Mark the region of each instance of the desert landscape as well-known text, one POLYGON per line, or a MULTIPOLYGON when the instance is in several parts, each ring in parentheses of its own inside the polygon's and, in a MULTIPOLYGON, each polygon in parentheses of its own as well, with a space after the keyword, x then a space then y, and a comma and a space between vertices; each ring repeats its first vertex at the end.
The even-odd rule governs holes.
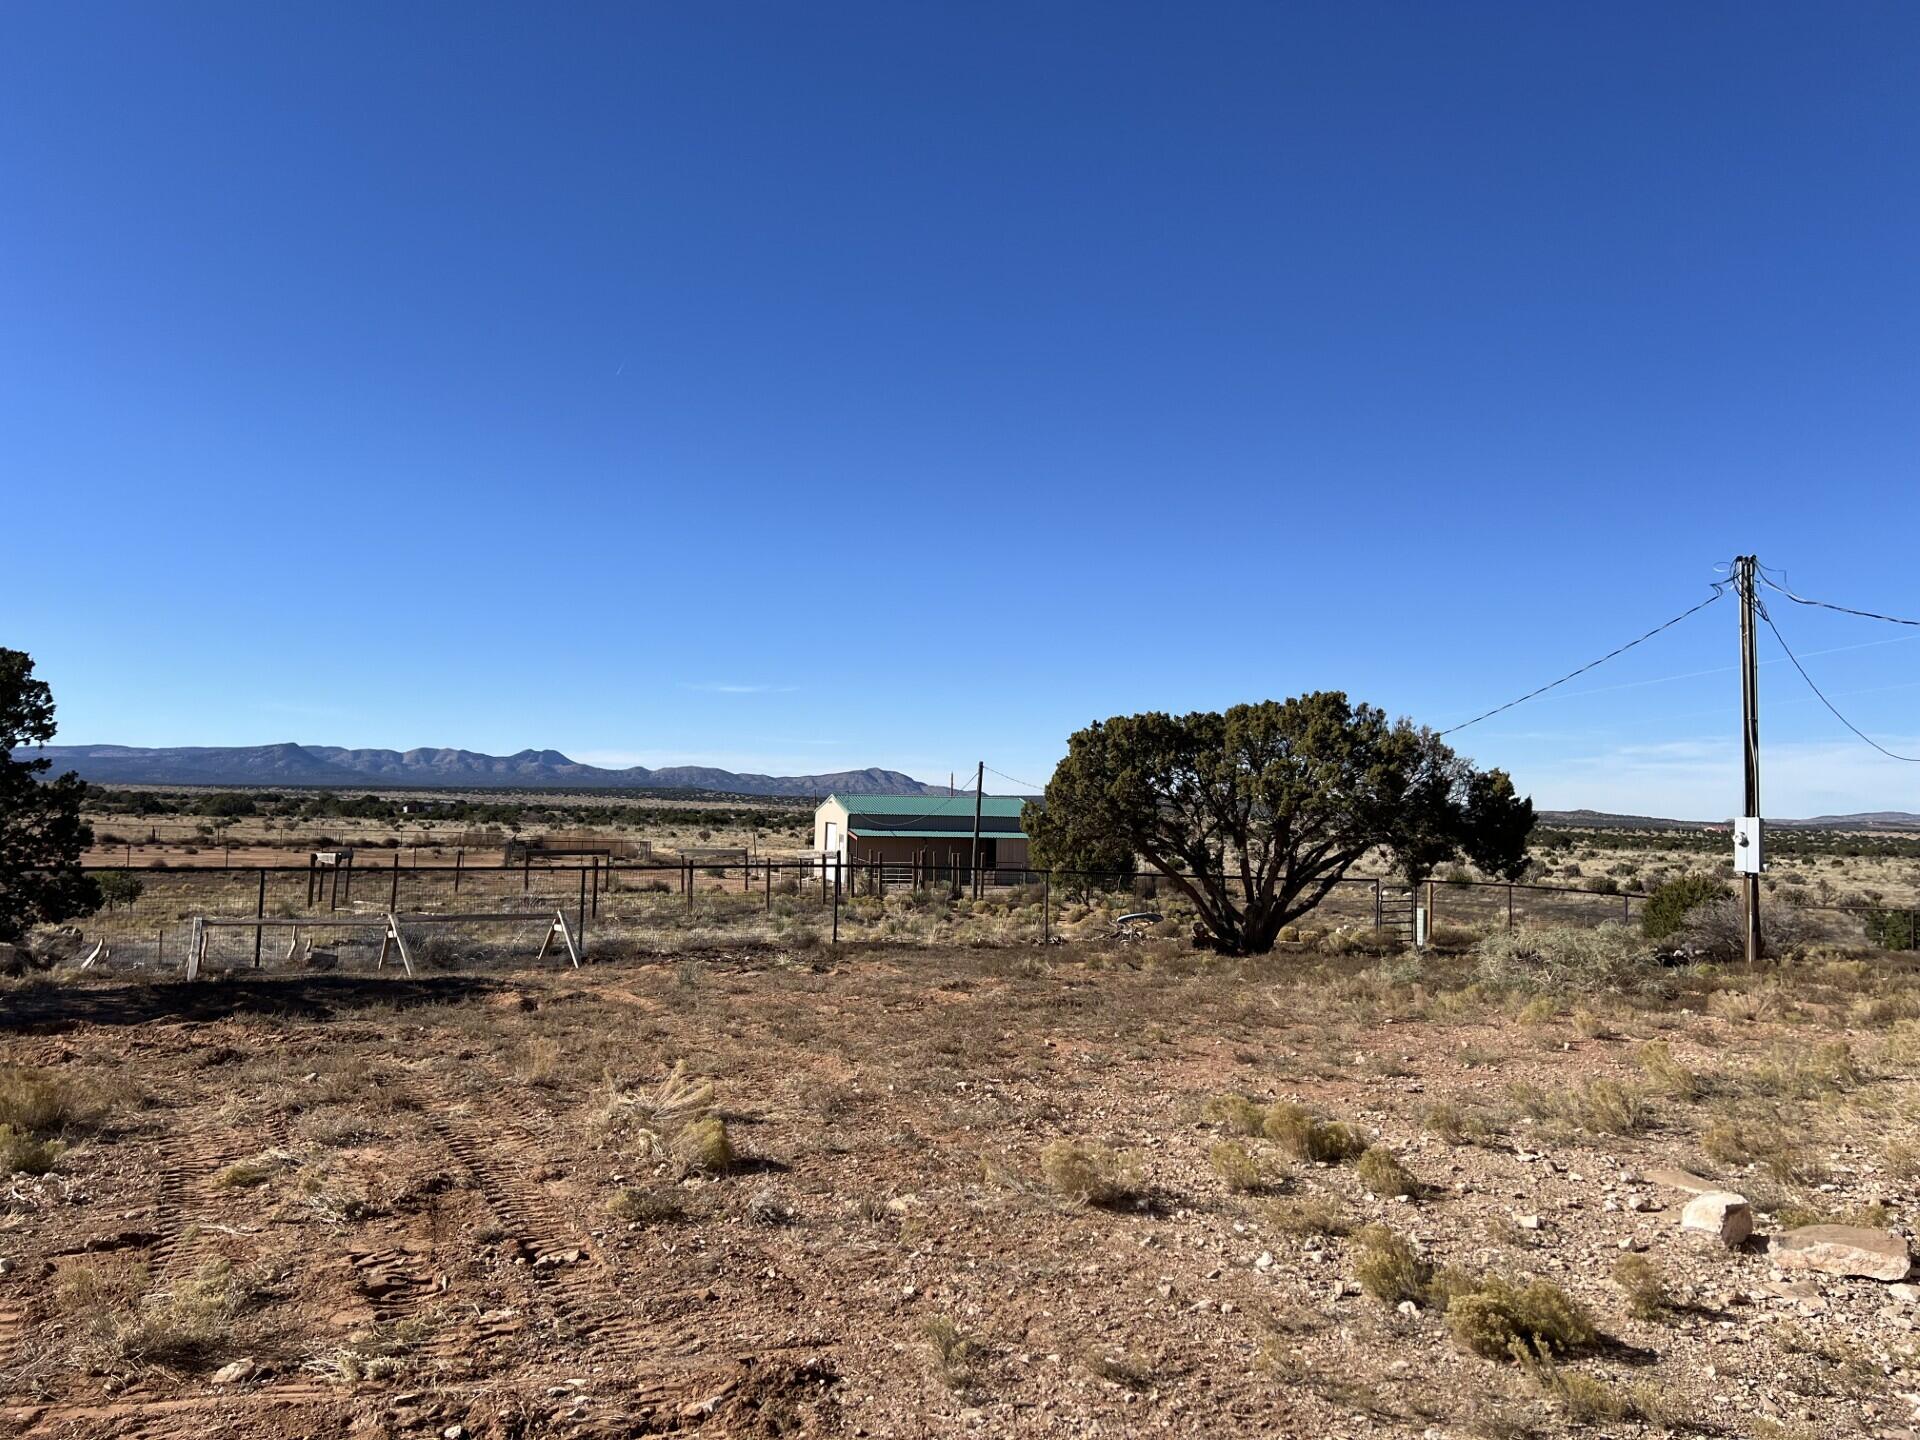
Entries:
POLYGON ((0 1229, 0 1423, 17 1435, 651 1433, 705 1428, 727 1434, 1055 1433, 1552 1435, 1599 1425, 1616 1434, 1897 1435, 1912 1427, 1920 1367, 1920 1292, 1853 1256, 1807 1268, 1780 1237, 1829 1221, 1910 1235, 1920 1186, 1920 1006, 1907 960, 1827 952, 1761 975, 1653 964, 1627 944, 1527 936, 1457 954, 1223 961, 1170 942, 972 950, 746 951, 570 970, 454 969, 425 978, 281 974, 198 987, 59 976, 8 984, 0 1100, 11 1171, 0 1229), (1753 1233, 1685 1229, 1692 1179, 1745 1196, 1753 1233))
POLYGON ((784 5, 89 2, 6 6, 0 60, 0 942, 0 1440, 1376 1440, 1920 1440, 1920 597, 1885 549, 1915 524, 1920 7, 1892 5, 784 5))

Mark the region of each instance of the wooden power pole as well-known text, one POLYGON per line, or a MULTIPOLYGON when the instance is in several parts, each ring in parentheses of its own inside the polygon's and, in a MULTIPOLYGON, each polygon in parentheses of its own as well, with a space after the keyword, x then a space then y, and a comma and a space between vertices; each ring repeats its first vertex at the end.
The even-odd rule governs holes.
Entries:
POLYGON ((1758 687, 1755 623, 1756 557, 1749 555, 1735 558, 1735 584, 1740 603, 1740 636, 1742 692, 1742 739, 1744 782, 1744 807, 1741 820, 1736 823, 1735 865, 1742 878, 1746 963, 1757 966, 1762 950, 1760 910, 1760 872, 1762 861, 1759 768, 1758 687))
POLYGON ((979 869, 981 838, 981 828, 984 770, 984 761, 980 761, 977 769, 975 802, 971 848, 970 872, 973 898, 978 899, 981 893, 979 869))

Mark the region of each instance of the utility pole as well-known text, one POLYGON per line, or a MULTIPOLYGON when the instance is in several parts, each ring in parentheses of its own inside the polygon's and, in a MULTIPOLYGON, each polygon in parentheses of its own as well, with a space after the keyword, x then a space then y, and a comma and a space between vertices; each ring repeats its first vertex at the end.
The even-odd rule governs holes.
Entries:
POLYGON ((1736 590, 1740 601, 1740 636, 1742 691, 1742 737, 1744 780, 1744 810, 1735 827, 1735 867, 1742 877, 1746 964, 1757 966, 1762 952, 1760 909, 1761 834, 1759 776, 1758 683, 1754 616, 1756 556, 1737 556, 1734 568, 1736 590))
POLYGON ((984 771, 984 760, 978 764, 976 779, 976 789, 971 848, 970 871, 973 898, 978 899, 981 892, 979 869, 981 838, 981 825, 984 771))

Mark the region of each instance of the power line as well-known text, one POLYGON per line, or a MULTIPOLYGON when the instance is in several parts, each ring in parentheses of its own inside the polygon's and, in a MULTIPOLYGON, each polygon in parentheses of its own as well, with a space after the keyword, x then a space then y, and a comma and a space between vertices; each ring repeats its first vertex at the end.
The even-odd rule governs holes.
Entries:
MULTIPOLYGON (((1874 749, 1894 760, 1920 764, 1920 756, 1901 755, 1888 749, 1867 735, 1843 715, 1812 679, 1785 641, 1764 605, 1756 604, 1756 609, 1799 674, 1823 705, 1851 732, 1874 749)), ((1802 602, 1817 604, 1821 602, 1802 602)))
POLYGON ((1892 616, 1801 596, 1792 591, 1763 572, 1762 579, 1767 586, 1803 606, 1816 607, 1864 618, 1900 625, 1920 628, 1920 620, 1892 616))
POLYGON ((1010 775, 987 764, 986 769, 998 777, 1025 788, 1029 793, 1039 794, 1044 792, 1045 786, 1010 775))
MULTIPOLYGON (((905 820, 891 819, 884 828, 892 830, 907 830, 925 821, 940 817, 951 815, 950 802, 963 801, 969 798, 963 794, 937 797, 942 803, 936 804, 934 808, 905 820)), ((858 812, 859 796, 841 797, 850 815, 858 812)))
POLYGON ((1630 641, 1560 677, 1521 696, 1437 733, 1444 736, 1469 727, 1537 697, 1599 666, 1678 624, 1722 597, 1730 581, 1711 582, 1713 593, 1706 599, 1630 641))

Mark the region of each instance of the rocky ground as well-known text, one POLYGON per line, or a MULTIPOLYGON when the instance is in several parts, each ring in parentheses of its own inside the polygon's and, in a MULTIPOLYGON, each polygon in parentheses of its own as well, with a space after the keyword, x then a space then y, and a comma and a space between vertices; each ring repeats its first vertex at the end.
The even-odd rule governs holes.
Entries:
POLYGON ((1920 990, 1898 961, 1830 955, 1765 975, 1487 977, 1469 959, 1222 962, 1149 945, 992 951, 755 951, 690 960, 399 979, 361 975, 243 977, 199 986, 27 980, 0 995, 0 1157, 0 1435, 624 1435, 686 1430, 732 1435, 1109 1434, 1907 1436, 1920 1424, 1920 1299, 1911 1283, 1806 1267, 1880 1268, 1911 1241, 1920 1189, 1920 990), (1865 1226, 1878 1253, 1781 1238, 1819 1222, 1865 1226))

